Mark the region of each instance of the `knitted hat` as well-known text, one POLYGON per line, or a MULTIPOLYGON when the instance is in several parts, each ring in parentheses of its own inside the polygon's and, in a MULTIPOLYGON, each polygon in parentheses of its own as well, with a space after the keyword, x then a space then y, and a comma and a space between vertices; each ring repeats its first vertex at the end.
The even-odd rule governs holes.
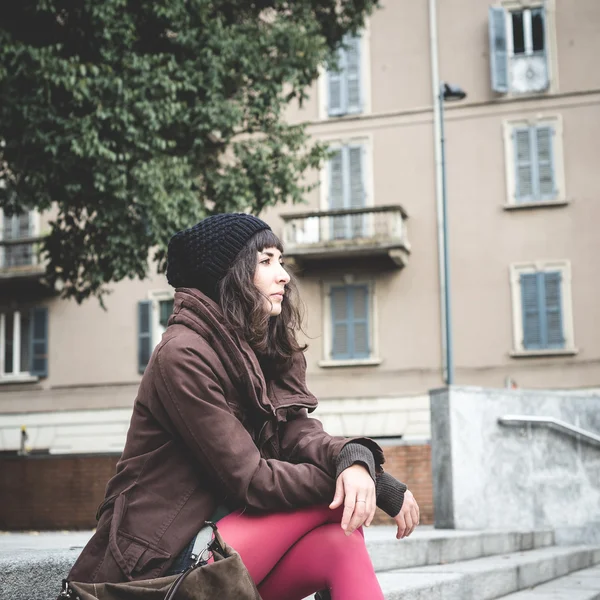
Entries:
POLYGON ((238 254, 252 236, 262 230, 270 229, 269 225, 255 216, 242 213, 233 213, 229 214, 219 214, 205 218, 193 227, 180 231, 173 235, 168 244, 167 269, 167 280, 172 287, 191 287, 199 289, 213 299, 217 301, 217 285, 227 272, 238 254))

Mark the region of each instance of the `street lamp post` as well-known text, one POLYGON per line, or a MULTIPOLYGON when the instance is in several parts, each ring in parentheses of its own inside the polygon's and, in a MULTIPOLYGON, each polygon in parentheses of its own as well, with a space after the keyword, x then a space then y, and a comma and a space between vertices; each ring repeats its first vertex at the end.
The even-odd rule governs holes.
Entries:
POLYGON ((445 152, 444 101, 458 101, 464 99, 467 94, 459 87, 441 82, 438 95, 440 122, 440 133, 442 200, 442 226, 443 232, 442 236, 444 283, 443 292, 444 296, 443 300, 445 320, 445 358, 446 368, 445 379, 447 385, 452 385, 454 381, 454 366, 452 336, 450 285, 450 273, 448 243, 447 193, 445 152))

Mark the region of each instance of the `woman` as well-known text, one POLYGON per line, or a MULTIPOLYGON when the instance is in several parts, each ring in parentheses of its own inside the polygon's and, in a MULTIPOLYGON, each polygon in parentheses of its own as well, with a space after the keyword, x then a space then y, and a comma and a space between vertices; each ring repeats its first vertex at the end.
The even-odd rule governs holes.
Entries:
POLYGON ((173 316, 143 375, 123 453, 97 514, 98 528, 68 576, 70 580, 100 582, 151 578, 183 570, 190 563, 192 552, 202 547, 198 533, 207 519, 216 520, 225 541, 238 551, 265 600, 298 600, 318 590, 330 590, 333 600, 375 599, 383 597, 366 550, 361 527, 371 524, 377 504, 397 520, 399 538, 410 535, 419 520, 419 509, 410 491, 380 468, 384 460, 381 448, 368 438, 346 439, 327 435, 318 421, 307 416, 318 404, 305 385, 306 360, 294 332, 300 327, 293 282, 282 264, 282 245, 264 221, 245 213, 212 216, 173 236, 169 244, 167 278, 176 290, 173 316))

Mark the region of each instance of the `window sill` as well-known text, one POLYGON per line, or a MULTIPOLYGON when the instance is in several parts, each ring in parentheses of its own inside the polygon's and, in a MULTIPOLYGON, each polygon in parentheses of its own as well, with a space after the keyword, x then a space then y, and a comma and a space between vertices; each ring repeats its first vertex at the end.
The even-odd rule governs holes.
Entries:
POLYGON ((566 349, 546 350, 526 350, 512 351, 509 355, 513 358, 544 357, 549 357, 572 356, 576 355, 579 352, 577 348, 564 348, 566 349))
POLYGON ((382 363, 382 359, 378 358, 370 358, 368 359, 357 359, 335 360, 322 360, 318 362, 318 366, 322 368, 347 367, 366 366, 376 366, 382 363))
POLYGON ((25 383, 35 383, 39 382, 39 377, 25 374, 26 375, 8 376, 0 376, 0 385, 16 384, 25 383))
POLYGON ((569 200, 546 200, 542 201, 537 201, 521 203, 515 203, 505 204, 503 207, 504 210, 514 210, 529 209, 540 208, 559 207, 563 207, 569 204, 569 200))

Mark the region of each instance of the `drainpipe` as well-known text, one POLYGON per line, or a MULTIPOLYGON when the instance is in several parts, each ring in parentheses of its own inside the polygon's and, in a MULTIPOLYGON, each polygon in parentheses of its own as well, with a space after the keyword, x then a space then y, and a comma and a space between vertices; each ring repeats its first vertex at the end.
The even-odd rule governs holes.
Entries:
POLYGON ((449 383, 449 371, 447 361, 448 340, 447 335, 446 303, 447 293, 446 286, 445 251, 445 239, 443 197, 444 190, 441 137, 441 118, 440 85, 438 55, 437 20, 437 0, 429 0, 429 30, 432 90, 433 118, 435 158, 436 206, 437 218, 437 228, 439 275, 440 299, 441 349, 444 382, 449 383))

